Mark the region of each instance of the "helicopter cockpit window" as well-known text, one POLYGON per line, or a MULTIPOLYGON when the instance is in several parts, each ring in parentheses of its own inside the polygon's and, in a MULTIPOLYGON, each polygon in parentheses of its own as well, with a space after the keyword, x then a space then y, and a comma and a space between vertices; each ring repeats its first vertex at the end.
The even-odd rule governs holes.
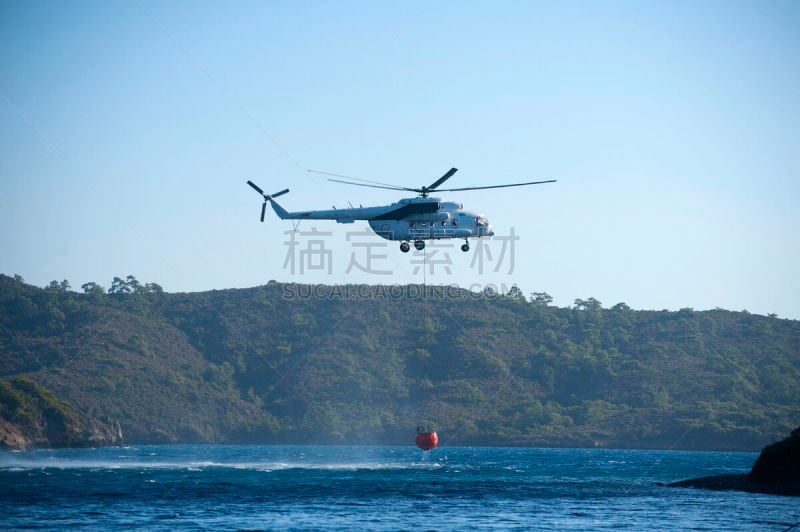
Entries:
POLYGON ((484 226, 488 225, 488 222, 486 218, 484 217, 476 217, 475 221, 477 226, 484 226))

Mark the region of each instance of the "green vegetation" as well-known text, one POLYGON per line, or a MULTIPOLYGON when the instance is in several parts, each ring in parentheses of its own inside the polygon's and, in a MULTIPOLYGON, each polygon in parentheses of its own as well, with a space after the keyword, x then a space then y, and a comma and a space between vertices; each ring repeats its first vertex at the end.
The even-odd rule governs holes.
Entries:
MULTIPOLYGON (((725 310, 636 311, 621 303, 605 309, 595 298, 579 299, 572 308, 553 307, 550 295, 539 291, 526 298, 518 289, 501 296, 430 287, 425 300, 421 287, 311 286, 274 283, 250 289, 168 294, 155 284, 141 284, 133 277, 115 278, 108 293, 95 283, 84 283, 82 294, 70 291, 68 282, 54 282, 44 289, 25 284, 21 278, 0 277, 0 380, 23 376, 93 417, 119 420, 128 442, 194 442, 409 443, 419 422, 434 423, 445 445, 477 444, 722 449, 758 449, 791 430, 800 418, 800 322, 725 310)), ((11 386, 0 384, 0 414, 8 421, 24 416, 11 386)))
POLYGON ((10 381, 0 380, 0 427, 4 436, 0 442, 0 448, 6 447, 15 448, 33 446, 72 447, 94 445, 107 445, 121 443, 120 427, 111 420, 104 422, 92 419, 67 402, 59 400, 48 390, 24 376, 17 376, 10 381))

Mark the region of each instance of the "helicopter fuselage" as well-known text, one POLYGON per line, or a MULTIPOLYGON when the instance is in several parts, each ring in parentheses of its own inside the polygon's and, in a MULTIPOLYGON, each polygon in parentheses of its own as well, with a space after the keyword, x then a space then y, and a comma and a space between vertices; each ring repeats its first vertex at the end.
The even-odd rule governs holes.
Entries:
POLYGON ((282 219, 313 220, 334 220, 338 223, 353 223, 357 220, 366 220, 374 232, 384 239, 399 241, 422 241, 426 240, 455 238, 464 239, 494 236, 493 228, 483 214, 463 210, 463 204, 444 201, 440 198, 430 197, 403 198, 392 205, 383 206, 288 212, 273 199, 270 202, 277 215, 282 219))
POLYGON ((403 199, 398 203, 419 208, 421 203, 426 205, 430 210, 421 209, 401 219, 395 219, 394 214, 387 218, 379 216, 368 221, 369 225, 376 234, 388 240, 415 241, 424 240, 458 238, 462 239, 486 237, 494 236, 493 229, 484 215, 477 213, 463 210, 463 204, 452 202, 445 202, 438 198, 413 198, 403 199))

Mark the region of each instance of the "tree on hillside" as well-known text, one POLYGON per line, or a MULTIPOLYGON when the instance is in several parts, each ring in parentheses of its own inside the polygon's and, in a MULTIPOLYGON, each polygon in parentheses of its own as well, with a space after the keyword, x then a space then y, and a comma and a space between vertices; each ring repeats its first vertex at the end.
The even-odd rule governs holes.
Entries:
POLYGON ((600 301, 592 297, 585 300, 579 299, 575 300, 573 309, 577 310, 581 310, 598 311, 602 309, 602 305, 600 301))
POLYGON ((144 286, 144 292, 147 293, 160 293, 158 294, 165 293, 163 289, 159 284, 155 283, 146 283, 144 286))
POLYGON ((530 301, 537 306, 546 307, 550 305, 553 301, 553 297, 545 292, 533 292, 530 296, 530 301))
POLYGON ((114 277, 112 284, 108 292, 110 294, 124 295, 127 294, 142 294, 163 293, 164 291, 162 287, 156 283, 150 283, 142 284, 132 275, 128 275, 125 280, 119 277, 114 277))
POLYGON ((65 292, 70 290, 71 288, 70 284, 67 279, 60 282, 52 280, 47 287, 48 290, 55 291, 60 291, 65 292))
POLYGON ((122 278, 118 277, 114 277, 111 286, 108 291, 109 294, 120 295, 130 293, 130 288, 122 278))
POLYGON ((85 294, 95 296, 100 296, 105 295, 105 290, 101 286, 94 282, 89 282, 82 285, 81 287, 85 294))
POLYGON ((521 301, 527 301, 523 293, 517 285, 513 285, 508 291, 506 295, 508 298, 521 301))
POLYGON ((143 287, 139 281, 132 275, 128 275, 125 283, 129 290, 129 293, 139 293, 143 291, 143 287))

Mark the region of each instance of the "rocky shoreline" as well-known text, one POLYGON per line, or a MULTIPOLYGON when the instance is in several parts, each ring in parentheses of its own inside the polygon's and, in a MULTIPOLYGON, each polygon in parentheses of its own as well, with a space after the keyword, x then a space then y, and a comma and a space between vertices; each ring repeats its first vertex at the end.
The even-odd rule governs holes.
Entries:
POLYGON ((123 445, 122 429, 119 422, 110 418, 97 419, 81 411, 72 404, 58 399, 48 390, 21 376, 11 381, 0 381, 0 395, 4 401, 0 410, 0 450, 22 450, 40 448, 78 448, 123 445))
POLYGON ((668 484, 672 487, 683 487, 705 489, 720 491, 737 491, 792 496, 800 496, 800 482, 790 482, 785 481, 765 482, 752 480, 748 474, 730 474, 726 475, 711 476, 685 480, 668 484))
POLYGON ((800 427, 792 432, 790 436, 785 439, 765 447, 749 473, 711 476, 685 480, 668 484, 672 487, 684 487, 717 490, 729 490, 790 496, 800 496, 800 427))

